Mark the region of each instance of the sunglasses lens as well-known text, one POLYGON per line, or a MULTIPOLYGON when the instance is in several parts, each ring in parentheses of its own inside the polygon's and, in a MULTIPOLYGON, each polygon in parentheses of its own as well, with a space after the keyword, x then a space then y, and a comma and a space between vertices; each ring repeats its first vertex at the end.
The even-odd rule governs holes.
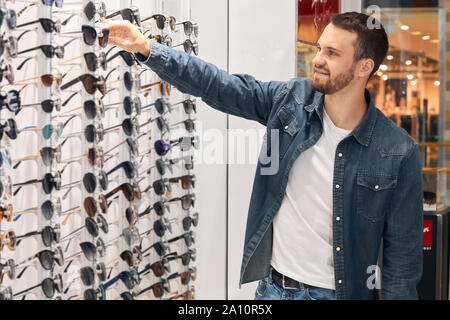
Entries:
POLYGON ((188 231, 189 230, 191 226, 192 220, 190 217, 185 217, 182 221, 184 231, 188 231))
POLYGON ((93 217, 96 215, 97 211, 97 205, 95 199, 92 197, 87 197, 83 202, 85 210, 89 217, 93 217))
POLYGON ((124 292, 120 294, 121 298, 124 300, 134 300, 133 295, 129 292, 124 292))
POLYGON ((42 213, 46 220, 51 220, 53 216, 54 212, 54 206, 51 200, 47 200, 42 204, 41 209, 42 213))
POLYGON ((156 213, 160 216, 164 214, 165 212, 165 207, 163 202, 161 201, 157 201, 159 202, 154 203, 154 206, 153 207, 156 213))
POLYGON ((97 223, 90 217, 87 217, 85 220, 85 225, 88 232, 88 233, 94 237, 96 237, 99 235, 99 231, 97 223))
POLYGON ((154 227, 153 227, 155 232, 159 237, 163 237, 165 233, 165 228, 161 220, 156 220, 154 223, 154 227))
POLYGON ((134 101, 134 105, 136 112, 137 115, 140 115, 142 110, 142 103, 140 97, 136 97, 134 101))
POLYGON ((83 25, 82 28, 83 38, 84 42, 88 45, 94 45, 97 37, 97 33, 93 27, 87 25, 83 25))
POLYGON ((131 91, 133 86, 133 82, 132 78, 131 73, 127 71, 124 75, 124 82, 125 86, 128 91, 131 91))
POLYGON ((104 233, 108 233, 109 231, 109 227, 108 223, 104 217, 105 216, 103 216, 99 214, 97 217, 97 222, 100 227, 100 228, 104 233))
POLYGON ((54 31, 55 29, 55 24, 52 20, 44 18, 43 17, 40 21, 41 25, 45 32, 49 33, 54 31))
POLYGON ((95 276, 94 271, 91 267, 84 267, 80 269, 80 276, 82 281, 85 286, 89 286, 93 285, 95 276))
POLYGON ((120 254, 121 259, 126 262, 129 267, 133 267, 134 265, 133 255, 131 251, 127 250, 120 254))
POLYGON ((89 261, 93 262, 95 258, 96 254, 96 249, 95 245, 89 242, 83 242, 79 244, 85 256, 89 261))
POLYGON ((157 27, 161 30, 163 30, 165 25, 166 18, 164 16, 160 15, 156 17, 156 21, 157 27))
POLYGON ((186 36, 190 36, 191 35, 193 30, 193 26, 192 23, 188 22, 185 22, 184 25, 184 32, 186 36))
POLYGON ((44 294, 47 298, 51 298, 54 296, 55 292, 55 285, 54 280, 50 278, 45 278, 47 279, 44 279, 41 286, 44 294))
POLYGON ((106 214, 108 212, 108 208, 107 201, 104 195, 100 194, 98 198, 99 203, 102 213, 106 214))
POLYGON ((163 160, 161 159, 157 159, 156 162, 156 167, 158 171, 161 176, 165 175, 166 171, 166 166, 163 160))
POLYGON ((153 182, 153 186, 154 190, 157 195, 163 195, 165 191, 164 184, 164 183, 160 181, 162 180, 158 180, 153 182))
POLYGON ((107 190, 109 182, 108 179, 108 177, 105 171, 101 170, 99 174, 99 181, 101 188, 105 191, 107 190))
POLYGON ((91 288, 92 289, 89 289, 85 290, 83 296, 85 301, 86 300, 97 300, 97 295, 95 290, 91 288))
POLYGON ((137 142, 134 140, 130 138, 127 138, 126 141, 130 149, 131 153, 135 156, 139 155, 138 154, 138 149, 137 142))
POLYGON ((97 68, 98 64, 98 59, 96 55, 94 53, 90 52, 91 53, 85 53, 84 56, 86 64, 89 70, 90 71, 95 72, 97 68))
POLYGON ((41 234, 42 240, 45 246, 48 247, 52 244, 53 238, 53 229, 50 227, 48 226, 44 228, 41 234))
POLYGON ((90 125, 87 125, 84 131, 84 133, 86 141, 90 143, 94 143, 96 135, 96 129, 94 125, 92 124, 88 124, 90 125))
POLYGON ((96 116, 96 105, 94 101, 93 100, 89 100, 84 103, 84 110, 86 115, 88 119, 94 119, 96 116))
POLYGON ((164 100, 160 98, 155 101, 155 107, 158 113, 162 115, 165 111, 167 106, 164 100))
POLYGON ((158 298, 162 297, 163 295, 163 288, 161 284, 159 283, 157 283, 153 288, 153 292, 155 297, 158 298))
POLYGON ((163 276, 164 272, 162 263, 163 262, 159 261, 157 262, 156 262, 151 266, 153 271, 155 275, 155 276, 159 277, 163 276))
POLYGON ((131 136, 133 133, 134 132, 132 120, 129 118, 128 118, 124 120, 122 124, 122 129, 123 127, 124 132, 127 136, 131 136))
POLYGON ((99 37, 99 43, 100 47, 104 48, 105 47, 108 45, 109 35, 109 29, 103 28, 102 31, 102 35, 103 36, 99 37))
POLYGON ((12 112, 16 112, 20 109, 21 103, 20 95, 18 91, 16 90, 12 90, 8 92, 7 97, 6 103, 8 110, 12 112))
POLYGON ((93 94, 95 93, 95 88, 96 90, 95 83, 95 77, 91 75, 86 75, 82 77, 82 82, 87 93, 92 95, 93 94))
POLYGON ((55 261, 54 258, 54 254, 52 251, 48 250, 44 250, 39 253, 39 260, 42 266, 45 270, 52 270, 54 266, 55 261))
POLYGON ((89 172, 85 174, 83 178, 83 184, 85 188, 88 193, 92 193, 95 191, 96 187, 96 179, 94 174, 89 172))
POLYGON ((131 227, 135 225, 137 221, 137 217, 136 212, 134 208, 135 207, 128 207, 126 210, 126 217, 127 221, 131 227))
POLYGON ((51 113, 53 111, 54 105, 54 101, 52 100, 44 100, 41 104, 42 110, 46 113, 51 113))
POLYGON ((93 166, 96 164, 97 160, 97 150, 93 148, 90 148, 88 151, 88 160, 90 165, 93 166))
POLYGON ((92 20, 95 16, 96 11, 95 4, 91 1, 85 6, 84 11, 84 12, 88 20, 92 20))
POLYGON ((106 267, 104 263, 102 262, 98 264, 97 264, 96 268, 98 279, 102 282, 106 281, 106 267))
POLYGON ((163 140, 157 140, 154 145, 156 152, 159 156, 163 156, 167 153, 168 149, 169 148, 166 148, 167 145, 165 144, 163 140))
POLYGON ((15 11, 11 9, 9 9, 7 13, 8 17, 7 18, 7 24, 9 29, 15 29, 17 24, 17 15, 15 11))
MULTIPOLYGON (((127 96, 124 99, 123 104, 125 113, 128 115, 131 115, 132 113, 132 101, 131 97, 127 96)), ((126 77, 126 74, 125 75, 126 77)))

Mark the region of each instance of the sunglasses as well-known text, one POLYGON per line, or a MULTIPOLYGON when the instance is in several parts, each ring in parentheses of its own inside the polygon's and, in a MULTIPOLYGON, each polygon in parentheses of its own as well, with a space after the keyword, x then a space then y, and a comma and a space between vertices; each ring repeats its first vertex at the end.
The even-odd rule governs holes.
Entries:
POLYGON ((195 244, 194 233, 192 230, 181 235, 168 240, 166 241, 169 243, 170 243, 174 242, 180 239, 184 239, 185 241, 186 246, 190 247, 194 242, 195 244))
POLYGON ((0 207, 0 223, 5 217, 7 222, 11 222, 13 219, 14 214, 13 212, 13 208, 11 204, 10 204, 6 207, 0 207))
POLYGON ((142 261, 143 257, 143 255, 141 251, 138 247, 135 247, 131 249, 133 250, 126 250, 122 252, 121 251, 120 257, 130 268, 135 266, 137 264, 142 261))
POLYGON ((189 268, 188 270, 181 273, 179 273, 177 272, 171 275, 167 278, 168 281, 179 277, 181 281, 182 285, 188 285, 191 280, 194 281, 195 281, 196 277, 196 271, 197 273, 196 267, 192 267, 194 268, 189 268))
POLYGON ((83 85, 85 89, 88 94, 93 95, 95 92, 97 90, 104 94, 106 93, 106 79, 102 76, 96 77, 91 74, 84 74, 70 81, 62 86, 61 85, 61 90, 65 90, 78 83, 78 82, 82 82, 83 85))
POLYGON ((55 82, 58 87, 60 87, 62 83, 62 81, 64 76, 60 73, 59 73, 55 75, 51 74, 45 74, 40 76, 22 80, 16 82, 25 82, 34 80, 39 79, 44 87, 51 87, 55 82))
POLYGON ((59 191, 61 188, 61 177, 60 172, 56 171, 54 174, 50 173, 45 174, 43 179, 35 179, 20 183, 14 184, 12 185, 15 186, 19 187, 16 191, 15 190, 13 195, 16 195, 18 192, 22 187, 22 186, 39 183, 43 183, 42 184, 43 189, 46 194, 50 194, 52 191, 54 189, 59 191))
POLYGON ((199 137, 197 136, 192 137, 186 136, 188 137, 182 137, 178 139, 172 140, 168 141, 170 142, 166 142, 163 140, 159 140, 155 141, 154 146, 156 152, 159 156, 163 156, 167 154, 172 148, 178 145, 179 145, 181 150, 184 151, 188 151, 191 147, 192 145, 195 149, 199 149, 199 137))
MULTIPOLYGON (((98 38, 99 47, 104 48, 108 45, 109 35, 109 29, 105 28, 102 28, 99 33, 97 31, 95 27, 88 25, 82 25, 81 29, 81 33, 80 31, 69 32, 63 33, 67 35, 72 34, 77 34, 82 33, 82 38, 85 44, 89 46, 93 46, 98 38)), ((75 41, 77 38, 73 39, 65 44, 67 45, 73 41, 75 41)))
POLYGON ((181 196, 183 197, 179 197, 173 198, 167 201, 170 202, 181 201, 182 207, 184 210, 188 210, 192 207, 194 207, 195 201, 195 194, 189 194, 185 195, 181 196))
POLYGON ((81 242, 80 245, 82 251, 87 260, 93 263, 95 259, 97 255, 97 252, 100 257, 104 257, 106 253, 106 250, 105 245, 102 239, 98 237, 95 244, 91 242, 81 242))
POLYGON ((48 221, 50 221, 53 217, 56 211, 57 215, 61 215, 61 200, 58 198, 55 202, 55 203, 51 200, 47 200, 42 203, 41 207, 36 207, 16 212, 14 212, 14 221, 17 221, 23 214, 34 213, 35 213, 40 210, 44 218, 48 221))
POLYGON ((64 292, 63 291, 63 280, 61 274, 57 274, 54 278, 47 278, 45 279, 40 283, 36 285, 17 293, 13 295, 16 296, 22 295, 31 291, 37 288, 41 287, 42 291, 47 298, 51 298, 54 296, 55 292, 56 291, 60 293, 64 292))
POLYGON ((161 117, 156 118, 156 119, 158 127, 161 132, 169 131, 169 130, 182 124, 184 125, 186 131, 189 133, 196 131, 195 123, 194 120, 196 119, 188 119, 178 122, 174 123, 169 126, 166 120, 162 117, 161 117))
POLYGON ((101 283, 98 288, 95 289, 93 288, 86 289, 83 294, 84 300, 106 300, 106 295, 104 286, 101 283))
POLYGON ((9 84, 13 84, 15 80, 13 69, 10 63, 6 63, 5 61, 2 61, 0 65, 0 82, 4 80, 3 79, 4 75, 9 84))
POLYGON ((162 218, 155 220, 153 226, 153 230, 160 238, 164 236, 166 232, 167 231, 169 231, 171 233, 173 232, 171 224, 177 220, 177 219, 168 220, 167 218, 162 218))
POLYGON ((196 181, 195 175, 185 175, 183 176, 170 178, 168 179, 169 183, 177 183, 181 180, 182 189, 190 189, 195 188, 195 179, 196 181))
POLYGON ((184 51, 188 54, 191 54, 192 52, 197 56, 198 56, 199 48, 198 43, 196 40, 192 41, 189 39, 187 39, 182 43, 171 47, 173 48, 180 47, 178 46, 183 46, 184 51))
POLYGON ((53 100, 52 99, 48 99, 41 101, 43 102, 37 103, 24 105, 20 106, 23 108, 30 107, 41 106, 43 112, 48 113, 52 113, 55 108, 56 111, 60 111, 62 106, 61 99, 57 98, 53 100))
POLYGON ((173 16, 167 17, 163 16, 165 15, 160 14, 156 14, 143 19, 142 22, 143 22, 147 21, 151 19, 155 19, 157 28, 161 30, 163 30, 165 26, 166 22, 168 22, 170 28, 173 32, 175 30, 176 22, 175 16, 174 18, 173 16))
POLYGON ((46 33, 51 33, 53 32, 60 33, 61 29, 61 22, 58 20, 54 21, 50 19, 46 18, 40 18, 40 19, 24 23, 16 26, 18 28, 28 26, 33 24, 40 23, 43 29, 46 33))
MULTIPOLYGON (((18 43, 18 39, 13 36, 9 36, 5 41, 2 34, 0 41, 0 56, 3 55, 5 48, 7 49, 8 56, 11 58, 16 58, 19 53, 17 51, 18 43)), ((20 70, 19 67, 18 70, 20 70)))
POLYGON ((133 201, 136 199, 140 199, 142 198, 142 194, 140 189, 138 185, 136 184, 124 183, 119 186, 115 188, 106 195, 105 198, 108 199, 115 194, 120 191, 122 191, 125 197, 128 201, 133 201))
POLYGON ((88 52, 84 54, 84 55, 72 58, 68 60, 66 60, 60 63, 60 65, 64 65, 71 62, 79 59, 84 58, 85 63, 89 71, 93 72, 97 71, 97 69, 101 67, 106 71, 107 69, 107 64, 106 55, 104 52, 100 52, 98 56, 93 52, 88 52))
POLYGON ((122 230, 122 235, 124 238, 127 244, 130 246, 139 242, 140 240, 140 234, 138 230, 135 226, 129 226, 131 227, 127 227, 122 230))
POLYGON ((16 265, 14 260, 13 259, 9 259, 7 260, 3 260, 4 261, 3 263, 1 259, 0 262, 0 284, 1 282, 2 284, 4 275, 6 274, 10 280, 15 280, 16 278, 16 265))
MULTIPOLYGON (((145 85, 139 87, 141 91, 152 87, 158 85, 159 91, 162 96, 170 96, 171 90, 171 85, 165 81, 159 81, 145 85)), ((125 84, 127 88, 128 90, 132 90, 128 88, 129 86, 131 89, 131 84, 128 84, 128 86, 127 86, 127 82, 125 80, 125 84)), ((148 90, 147 90, 145 91, 150 91, 148 90)))
POLYGON ((128 21, 132 23, 136 23, 140 28, 141 24, 141 21, 139 12, 138 8, 134 7, 132 8, 126 8, 115 12, 105 17, 105 19, 110 19, 119 15, 121 15, 122 19, 128 21))
POLYGON ((57 224, 53 227, 49 226, 45 226, 41 231, 33 231, 20 236, 16 236, 16 240, 18 240, 16 245, 19 245, 22 239, 23 239, 34 236, 39 235, 41 236, 42 242, 45 246, 45 247, 49 247, 54 243, 59 243, 61 238, 61 228, 59 224, 57 224))
MULTIPOLYGON (((64 264, 64 257, 62 249, 58 246, 55 250, 50 250, 46 249, 41 251, 27 259, 17 264, 16 267, 17 268, 22 266, 37 259, 41 265, 44 270, 53 270, 55 263, 62 267, 64 264)), ((17 277, 17 278, 21 278, 25 271, 29 267, 24 267, 17 277)))
POLYGON ((124 110, 127 115, 131 115, 134 109, 137 115, 140 115, 142 110, 142 106, 141 99, 138 97, 133 98, 135 99, 130 98, 132 97, 126 96, 123 101, 123 104, 124 110))
POLYGON ((178 295, 176 295, 172 297, 168 298, 168 300, 173 300, 180 299, 180 298, 184 300, 194 300, 195 298, 195 289, 196 288, 192 287, 191 288, 184 292, 178 295))
POLYGON ((197 213, 195 213, 191 216, 187 216, 183 218, 182 223, 184 231, 189 231, 191 227, 192 226, 196 227, 198 226, 199 218, 199 214, 197 213))
POLYGON ((0 180, 0 199, 5 199, 3 198, 11 199, 12 195, 12 180, 10 176, 5 176, 7 177, 1 177, 0 180))
POLYGON ((13 300, 13 295, 12 288, 10 286, 6 287, 4 286, 0 286, 0 300, 13 300))
POLYGON ((150 270, 153 271, 154 275, 157 277, 161 277, 165 274, 171 272, 170 267, 168 263, 169 261, 166 256, 159 261, 157 261, 151 264, 146 265, 144 268, 140 273, 143 273, 150 270))
POLYGON ((160 279, 162 280, 150 286, 139 291, 136 295, 137 296, 141 295, 148 291, 152 290, 155 297, 156 298, 161 298, 164 294, 164 292, 170 293, 170 284, 167 280, 163 279, 160 279))
POLYGON ((3 21, 5 18, 8 28, 11 30, 15 29, 17 24, 17 16, 16 11, 12 9, 0 8, 0 27, 3 23, 3 21))
POLYGON ((4 124, 0 123, 0 141, 3 137, 4 132, 8 137, 9 139, 14 140, 17 138, 18 132, 16 121, 13 119, 8 119, 4 124))
POLYGON ((124 61, 129 67, 133 66, 135 64, 135 60, 134 55, 124 50, 121 50, 106 60, 109 62, 117 58, 117 57, 121 57, 124 61))
POLYGON ((76 229, 70 233, 65 236, 64 239, 65 241, 73 239, 74 235, 78 237, 78 234, 84 229, 86 229, 91 236, 95 238, 99 236, 99 231, 102 230, 106 235, 109 231, 109 227, 108 223, 104 217, 102 215, 98 214, 95 218, 95 219, 91 217, 86 217, 84 225, 76 229))
POLYGON ((189 37, 193 32, 196 38, 197 36, 198 38, 198 25, 196 22, 195 24, 190 21, 187 21, 183 22, 174 24, 177 25, 183 25, 185 35, 189 37))
POLYGON ((56 56, 56 57, 60 59, 64 58, 65 50, 63 46, 42 45, 40 46, 34 47, 29 49, 18 52, 17 55, 19 55, 37 50, 41 50, 47 58, 52 58, 56 56))
POLYGON ((16 249, 17 243, 14 230, 11 229, 7 231, 0 231, 0 252, 3 251, 4 246, 6 245, 10 251, 14 251, 16 249))

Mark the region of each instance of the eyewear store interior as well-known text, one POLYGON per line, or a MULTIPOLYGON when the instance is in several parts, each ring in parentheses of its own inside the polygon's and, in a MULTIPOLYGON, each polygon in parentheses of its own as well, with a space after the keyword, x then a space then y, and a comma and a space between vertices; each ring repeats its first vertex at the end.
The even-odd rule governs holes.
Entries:
MULTIPOLYGON (((248 207, 255 169, 264 129, 261 125, 216 111, 197 99, 183 94, 134 61, 133 56, 108 45, 103 20, 127 20, 140 24, 144 33, 164 44, 200 57, 231 73, 248 73, 263 81, 311 77, 311 60, 315 53, 314 43, 331 14, 348 11, 362 11, 373 3, 356 1, 188 0, 132 0, 84 1, 0 1, 2 42, 0 145, 1 151, 0 298, 5 299, 109 299, 253 299, 257 282, 238 286, 248 207), (259 139, 257 144, 235 142, 237 136, 259 139), (268 28, 267 21, 276 21, 276 28, 268 28), (245 159, 240 158, 240 150, 245 150, 245 159)), ((445 93, 443 88, 445 69, 445 8, 432 1, 425 1, 420 7, 398 6, 396 1, 375 1, 382 9, 382 22, 387 26, 391 46, 388 57, 369 85, 377 107, 418 141, 423 154, 426 216, 434 233, 424 253, 424 279, 421 285, 421 299, 448 299, 448 251, 446 202, 445 93)))

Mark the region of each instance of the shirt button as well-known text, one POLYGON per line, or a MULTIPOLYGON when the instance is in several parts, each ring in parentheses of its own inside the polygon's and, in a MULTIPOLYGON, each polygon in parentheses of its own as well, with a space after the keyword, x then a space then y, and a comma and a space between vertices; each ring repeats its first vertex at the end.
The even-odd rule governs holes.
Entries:
POLYGON ((338 156, 341 157, 344 155, 341 153, 339 153, 338 156))
POLYGON ((336 186, 336 189, 339 189, 340 187, 340 185, 338 183, 336 186))
POLYGON ((341 249, 340 247, 337 247, 336 250, 337 251, 339 252, 341 249))
POLYGON ((336 217, 336 221, 340 221, 342 219, 340 217, 336 217))
POLYGON ((284 128, 285 130, 289 130, 287 129, 290 127, 286 126, 284 128))
POLYGON ((338 280, 338 283, 341 284, 342 284, 342 280, 338 280))
POLYGON ((379 185, 375 185, 375 189, 379 189, 379 185))

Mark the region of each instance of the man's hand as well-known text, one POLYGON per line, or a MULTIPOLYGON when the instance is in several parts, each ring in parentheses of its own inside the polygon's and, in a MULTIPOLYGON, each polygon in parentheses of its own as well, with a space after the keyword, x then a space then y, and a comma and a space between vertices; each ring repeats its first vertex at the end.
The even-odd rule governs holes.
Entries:
POLYGON ((129 22, 128 20, 123 21, 111 22, 106 25, 110 32, 108 43, 119 47, 130 53, 140 53, 146 57, 150 56, 150 43, 148 39, 140 32, 138 28, 129 22))

